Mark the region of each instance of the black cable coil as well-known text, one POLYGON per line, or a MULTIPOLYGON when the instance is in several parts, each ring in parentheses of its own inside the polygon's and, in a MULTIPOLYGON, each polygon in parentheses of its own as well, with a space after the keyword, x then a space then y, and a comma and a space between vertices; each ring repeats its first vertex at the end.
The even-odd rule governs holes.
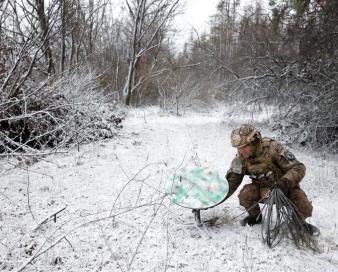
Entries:
POLYGON ((286 236, 289 236, 294 242, 297 247, 307 247, 315 251, 319 251, 317 244, 317 242, 312 235, 308 225, 301 214, 293 203, 284 194, 279 188, 274 188, 271 192, 262 209, 263 218, 262 229, 262 237, 264 242, 266 242, 269 247, 272 248, 279 244, 282 239, 286 236))

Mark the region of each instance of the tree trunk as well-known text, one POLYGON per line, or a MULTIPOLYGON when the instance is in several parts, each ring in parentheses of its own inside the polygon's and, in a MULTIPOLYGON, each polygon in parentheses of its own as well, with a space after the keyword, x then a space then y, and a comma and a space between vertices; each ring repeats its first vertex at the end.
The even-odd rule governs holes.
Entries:
POLYGON ((65 18, 66 10, 65 0, 60 0, 61 10, 61 44, 60 63, 60 72, 61 74, 64 70, 65 58, 65 43, 66 25, 66 20, 65 18))
POLYGON ((50 47, 50 44, 48 36, 49 34, 48 23, 46 20, 45 12, 44 7, 44 0, 35 0, 36 8, 36 10, 39 22, 41 33, 41 40, 44 44, 44 53, 47 65, 47 70, 48 74, 56 73, 55 72, 55 70, 53 60, 52 51, 50 47))

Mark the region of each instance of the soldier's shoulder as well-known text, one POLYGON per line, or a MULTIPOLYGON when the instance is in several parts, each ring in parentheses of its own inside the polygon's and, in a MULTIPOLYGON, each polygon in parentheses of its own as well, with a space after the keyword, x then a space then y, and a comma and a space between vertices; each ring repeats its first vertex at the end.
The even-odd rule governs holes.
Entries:
POLYGON ((262 139, 262 143, 263 147, 264 148, 268 149, 271 154, 283 154, 285 151, 285 147, 279 142, 273 139, 266 137, 262 139))
POLYGON ((281 143, 275 140, 271 139, 270 138, 269 145, 269 153, 270 153, 272 157, 283 158, 287 160, 288 161, 295 161, 296 159, 295 155, 287 148, 281 143))
POLYGON ((262 143, 263 147, 269 147, 272 141, 275 141, 272 139, 267 137, 263 137, 262 139, 262 143))

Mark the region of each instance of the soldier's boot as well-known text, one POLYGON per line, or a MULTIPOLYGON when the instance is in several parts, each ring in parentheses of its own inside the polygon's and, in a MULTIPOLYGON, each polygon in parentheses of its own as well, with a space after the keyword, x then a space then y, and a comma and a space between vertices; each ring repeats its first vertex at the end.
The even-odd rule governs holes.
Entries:
POLYGON ((255 216, 249 215, 242 220, 241 221, 241 225, 243 226, 250 225, 248 226, 253 226, 253 225, 261 223, 262 219, 262 215, 260 214, 257 216, 255 216))
POLYGON ((290 199, 294 204, 297 208, 299 217, 303 222, 303 226, 306 232, 307 232, 312 236, 318 236, 320 233, 319 229, 313 225, 305 221, 306 218, 311 217, 313 208, 311 203, 308 199, 304 191, 298 187, 297 186, 294 190, 290 191, 290 199))
POLYGON ((318 228, 311 224, 306 222, 304 222, 304 227, 307 232, 312 236, 319 236, 320 232, 320 230, 318 228))
POLYGON ((238 196, 239 197, 240 205, 244 207, 248 213, 249 215, 241 221, 241 225, 244 226, 248 224, 250 226, 254 226, 252 225, 258 224, 262 221, 262 217, 259 205, 258 206, 258 202, 260 199, 260 193, 259 186, 256 184, 252 183, 244 186, 240 192, 238 196))
POLYGON ((320 233, 319 229, 313 225, 309 223, 306 222, 304 217, 298 213, 295 212, 292 216, 294 224, 298 225, 298 230, 301 231, 305 232, 311 235, 312 236, 318 236, 320 233), (296 223, 299 222, 298 224, 296 223))

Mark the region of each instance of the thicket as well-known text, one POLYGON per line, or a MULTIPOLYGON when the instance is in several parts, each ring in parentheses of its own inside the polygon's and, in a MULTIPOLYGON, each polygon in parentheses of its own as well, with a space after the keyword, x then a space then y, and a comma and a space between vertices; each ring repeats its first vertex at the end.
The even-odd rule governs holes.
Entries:
POLYGON ((299 144, 316 148, 324 147, 331 151, 338 151, 338 1, 304 1, 300 0, 278 1, 270 1, 268 10, 263 10, 258 1, 255 6, 248 6, 243 13, 239 10, 239 1, 224 0, 219 2, 216 13, 210 20, 211 27, 209 31, 191 39, 181 57, 193 63, 200 63, 199 68, 194 75, 197 82, 206 81, 213 82, 212 88, 216 90, 215 97, 229 104, 235 103, 249 106, 256 105, 255 109, 273 106, 276 110, 270 125, 274 129, 278 131, 286 142, 299 144))
POLYGON ((0 6, 0 153, 2 157, 43 154, 54 152, 62 148, 95 140, 113 137, 121 127, 124 116, 123 112, 118 110, 113 91, 107 92, 101 82, 103 75, 101 71, 91 63, 94 47, 92 33, 99 28, 98 24, 102 19, 97 17, 103 6, 95 10, 93 1, 88 7, 79 2, 57 1, 50 1, 47 7, 45 1, 38 0, 31 2, 1 1, 0 6), (80 25, 80 18, 84 25, 80 25))

